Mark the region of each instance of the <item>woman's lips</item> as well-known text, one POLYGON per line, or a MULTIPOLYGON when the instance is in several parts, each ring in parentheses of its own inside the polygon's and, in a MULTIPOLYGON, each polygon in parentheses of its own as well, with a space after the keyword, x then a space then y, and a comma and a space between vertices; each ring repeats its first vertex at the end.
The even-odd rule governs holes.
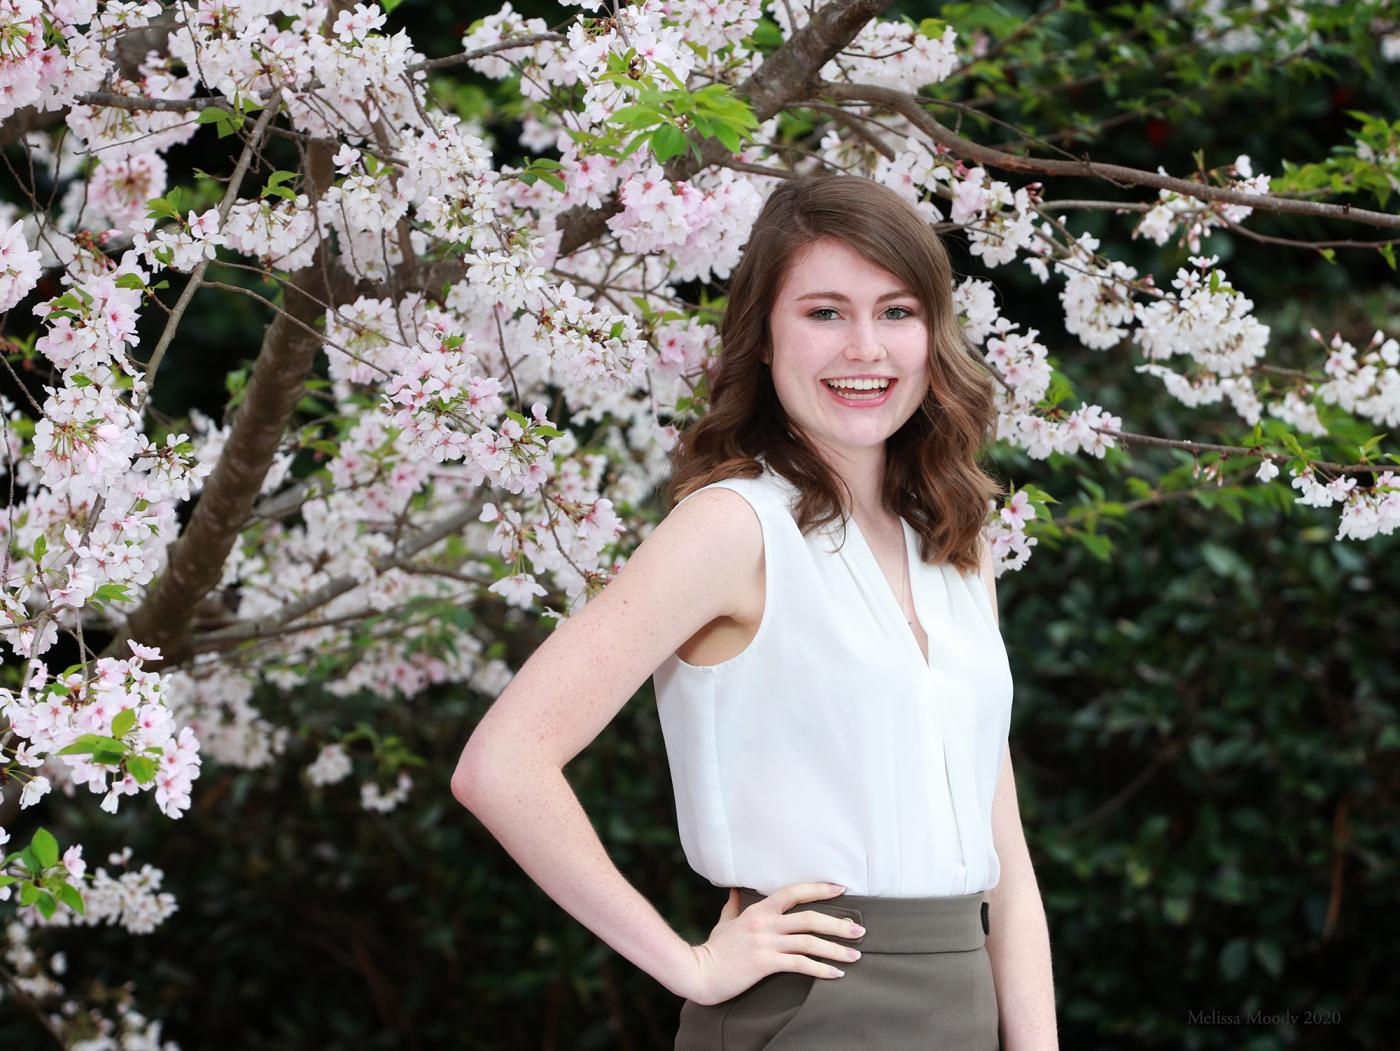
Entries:
POLYGON ((887 402, 898 380, 892 378, 883 393, 874 398, 851 399, 843 396, 824 381, 819 381, 820 385, 824 388, 835 402, 844 407, 861 409, 878 408, 887 402))

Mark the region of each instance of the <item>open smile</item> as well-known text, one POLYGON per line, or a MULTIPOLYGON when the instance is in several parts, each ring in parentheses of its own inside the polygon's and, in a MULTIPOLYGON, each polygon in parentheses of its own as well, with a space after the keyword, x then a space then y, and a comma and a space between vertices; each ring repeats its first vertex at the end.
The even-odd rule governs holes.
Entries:
POLYGON ((866 409, 879 407, 887 402, 898 380, 891 378, 883 378, 884 383, 883 390, 877 381, 865 381, 855 386, 834 387, 831 381, 823 380, 821 384, 835 402, 845 407, 866 409))

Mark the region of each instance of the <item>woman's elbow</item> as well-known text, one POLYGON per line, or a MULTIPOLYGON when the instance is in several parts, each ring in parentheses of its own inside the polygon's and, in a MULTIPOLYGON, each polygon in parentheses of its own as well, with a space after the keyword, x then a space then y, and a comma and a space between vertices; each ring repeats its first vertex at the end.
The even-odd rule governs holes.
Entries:
POLYGON ((486 779, 484 771, 486 757, 484 753, 483 742, 474 737, 469 739, 460 756, 450 782, 453 797, 463 806, 470 810, 474 809, 480 797, 482 785, 486 779))

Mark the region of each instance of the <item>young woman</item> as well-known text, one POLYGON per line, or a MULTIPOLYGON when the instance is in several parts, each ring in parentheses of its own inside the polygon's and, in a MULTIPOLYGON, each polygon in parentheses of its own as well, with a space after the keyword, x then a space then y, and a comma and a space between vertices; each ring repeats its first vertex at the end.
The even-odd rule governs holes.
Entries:
POLYGON ((897 193, 857 176, 793 178, 771 192, 731 282, 708 412, 682 436, 673 457, 672 509, 603 592, 556 631, 527 662, 470 738, 452 788, 547 894, 619 952, 683 998, 676 1051, 878 1048, 1022 1051, 1056 1046, 1048 932, 1019 817, 1007 740, 1012 686, 981 527, 999 487, 975 462, 995 422, 993 379, 963 337, 952 300, 952 269, 937 235, 897 193), (707 942, 689 946, 614 867, 561 772, 653 674, 687 862, 729 897, 707 942))

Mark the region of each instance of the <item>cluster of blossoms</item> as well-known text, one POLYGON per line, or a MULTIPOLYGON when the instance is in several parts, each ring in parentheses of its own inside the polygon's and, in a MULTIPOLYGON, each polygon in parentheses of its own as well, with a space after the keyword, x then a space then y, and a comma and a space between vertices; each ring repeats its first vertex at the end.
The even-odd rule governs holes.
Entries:
MULTIPOLYGON (((91 875, 91 884, 83 894, 83 910, 79 912, 62 903, 48 919, 33 905, 23 906, 16 912, 16 920, 29 927, 118 926, 133 934, 148 934, 178 909, 173 895, 160 889, 164 879, 163 870, 145 863, 139 870, 127 869, 132 853, 130 846, 108 856, 107 863, 122 870, 115 877, 100 865, 91 875)), ((82 845, 76 844, 64 851, 60 861, 69 880, 82 881, 88 871, 82 845)), ((0 888, 0 901, 10 898, 11 887, 0 888)), ((9 841, 8 833, 0 827, 0 847, 9 841)))
MULTIPOLYGON (((871 21, 864 25, 838 59, 830 59, 819 72, 821 79, 850 81, 902 90, 943 81, 957 66, 957 34, 952 26, 946 26, 937 38, 924 35, 919 28, 904 21, 871 21)), ((793 4, 773 4, 769 12, 786 37, 806 25, 811 12, 810 6, 793 4)))
MULTIPOLYGON (((1034 243, 1036 236, 1034 222, 1039 201, 1039 183, 1013 189, 1008 183, 993 178, 982 166, 969 167, 943 147, 923 141, 911 132, 892 145, 894 157, 878 156, 873 178, 905 195, 931 223, 944 219, 944 213, 926 194, 944 198, 948 203, 948 219, 967 228, 970 253, 989 266, 998 266, 1015 261, 1019 253, 1041 251, 1034 243)), ((840 140, 834 134, 822 143, 827 149, 840 150, 840 140)))
POLYGON ((154 268, 162 264, 181 272, 191 272, 201 261, 214 259, 217 247, 227 243, 220 229, 219 211, 212 208, 198 215, 191 211, 187 218, 176 225, 163 227, 150 236, 156 221, 149 217, 135 221, 132 225, 134 249, 148 266, 154 268))
MULTIPOLYGON (((85 785, 92 792, 103 796, 100 809, 115 814, 122 796, 153 789, 157 806, 169 817, 178 818, 190 805, 190 788, 200 769, 199 742, 190 727, 177 728, 165 696, 167 680, 159 674, 142 670, 143 659, 159 659, 159 651, 128 639, 133 658, 98 658, 88 678, 79 670, 50 680, 47 668, 35 661, 32 675, 18 692, 0 688, 0 708, 14 734, 25 743, 15 748, 14 763, 31 769, 44 768, 69 786, 85 785), (88 735, 111 739, 125 770, 116 771, 94 751, 65 752, 88 735)), ((22 809, 36 803, 53 787, 49 776, 34 774, 26 777, 20 803, 22 809)))
POLYGON ((1400 341, 1378 329, 1361 352, 1337 333, 1328 341, 1314 328, 1309 335, 1328 351, 1323 370, 1328 379, 1317 387, 1316 393, 1319 398, 1384 427, 1400 426, 1400 341))
POLYGON ((985 531, 991 553, 994 574, 999 577, 1005 572, 1021 569, 1030 557, 1032 548, 1039 542, 1036 538, 1025 533, 1025 523, 1035 517, 1036 511, 1026 492, 1022 490, 1014 493, 1000 509, 988 508, 995 513, 991 516, 991 523, 985 531))
POLYGON ((738 263, 743 231, 750 227, 762 206, 763 198, 752 181, 724 168, 711 188, 701 189, 692 182, 673 184, 664 175, 660 165, 653 162, 621 183, 619 193, 622 209, 608 219, 608 228, 618 234, 620 246, 626 251, 664 251, 675 261, 671 273, 674 280, 688 280, 704 275, 726 277, 738 263))
MULTIPOLYGON (((1144 216, 1132 233, 1132 237, 1145 237, 1160 245, 1165 245, 1175 232, 1179 242, 1187 245, 1193 253, 1200 253, 1200 239, 1211 230, 1240 223, 1254 211, 1250 206, 1230 203, 1215 205, 1162 188, 1158 201, 1144 216)), ((1254 177, 1250 157, 1241 154, 1229 168, 1238 177, 1227 188, 1244 194, 1265 195, 1269 194, 1270 176, 1265 173, 1254 177)), ((1166 176, 1167 171, 1159 166, 1158 173, 1166 176)))
POLYGON ((348 754, 340 743, 330 743, 322 746, 315 759, 306 769, 308 780, 314 786, 323 787, 337 783, 351 774, 352 763, 348 754))
POLYGON ((29 248, 22 231, 23 221, 16 221, 0 234, 0 312, 7 312, 26 295, 36 284, 40 274, 40 254, 29 248))
MULTIPOLYGON (((309 783, 320 788, 341 782, 351 775, 353 766, 351 758, 343 745, 337 741, 322 746, 313 762, 306 767, 306 775, 309 783)), ((413 779, 407 770, 399 769, 393 787, 386 790, 375 780, 363 781, 360 786, 360 804, 367 812, 388 813, 399 807, 407 800, 413 785, 413 779)))
MULTIPOLYGON (((46 954, 32 931, 45 927, 119 926, 133 935, 149 933, 177 910, 172 894, 159 890, 165 874, 159 869, 144 864, 139 871, 130 870, 131 848, 109 854, 107 863, 120 871, 115 877, 100 865, 91 876, 91 884, 84 892, 84 910, 80 913, 63 904, 46 920, 34 906, 22 906, 4 926, 0 953, 11 980, 0 988, 0 1004, 13 991, 44 1010, 51 1026, 64 1037, 64 1047, 86 1051, 179 1051, 178 1044, 161 1039, 162 1022, 148 1019, 136 1006, 133 984, 97 991, 91 998, 93 1005, 83 1006, 63 982, 68 970, 68 955, 61 950, 46 954)), ((62 863, 71 879, 82 880, 88 870, 78 845, 63 853, 62 863)), ((7 834, 0 828, 0 848, 6 844, 7 834)), ((0 901, 8 897, 9 887, 0 889, 0 901)))
POLYGON ((1046 396, 1052 376, 1045 346, 1037 340, 1038 331, 1017 332, 1018 324, 998 314, 992 286, 982 279, 966 279, 955 286, 954 299, 963 328, 971 341, 984 346, 984 358, 1002 381, 994 391, 999 414, 997 433, 1000 439, 1025 450, 1030 457, 1041 460, 1056 452, 1071 455, 1082 452, 1101 458, 1116 444, 1112 432, 1121 429, 1121 420, 1096 405, 1083 404, 1058 422, 1036 411, 1036 406, 1046 396))
POLYGON ((1134 312, 1140 324, 1132 336, 1150 360, 1135 369, 1161 377, 1169 393, 1187 405, 1214 403, 1227 397, 1235 411, 1251 425, 1260 417, 1260 403, 1248 376, 1266 351, 1269 329, 1252 314, 1253 301, 1230 286, 1222 270, 1217 269, 1218 256, 1190 258, 1193 269, 1179 268, 1171 284, 1178 292, 1147 304, 1134 302, 1134 312), (1188 379, 1154 363, 1178 355, 1190 363, 1195 374, 1188 379))
POLYGON ((387 813, 397 808, 407 799, 413 784, 412 776, 405 770, 399 770, 394 787, 386 791, 376 781, 366 781, 360 785, 362 807, 369 812, 387 813))

